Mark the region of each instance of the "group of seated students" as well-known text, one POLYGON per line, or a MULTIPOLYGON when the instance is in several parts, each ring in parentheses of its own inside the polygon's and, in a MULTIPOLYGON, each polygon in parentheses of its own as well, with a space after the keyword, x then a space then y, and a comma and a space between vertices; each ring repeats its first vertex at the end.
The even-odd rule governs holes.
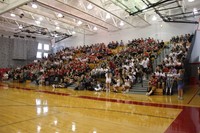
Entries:
MULTIPOLYGON (((149 85, 148 92, 145 94, 147 95, 151 95, 156 89, 157 88, 162 88, 165 95, 172 95, 173 93, 173 91, 177 90, 179 80, 181 75, 184 71, 184 62, 186 58, 187 52, 190 46, 190 42, 189 42, 191 38, 190 34, 186 34, 185 38, 184 39, 182 34, 179 38, 178 35, 175 39, 174 37, 171 39, 173 43, 172 44, 172 49, 168 56, 167 54, 166 56, 162 62, 157 66, 155 71, 152 75, 149 81, 149 85)), ((179 97, 182 98, 182 96, 179 97)))
POLYGON ((23 83, 26 80, 30 80, 36 83, 37 84, 41 84, 50 85, 55 84, 59 82, 63 82, 65 76, 76 81, 78 77, 90 71, 89 63, 92 62, 98 62, 98 60, 104 58, 104 55, 108 55, 112 54, 110 50, 104 45, 106 44, 94 44, 96 45, 88 46, 82 46, 78 48, 66 48, 54 54, 49 54, 48 58, 44 58, 42 59, 22 67, 18 67, 14 69, 12 69, 8 72, 9 78, 9 79, 18 80, 23 83), (81 55, 79 56, 77 58, 77 55, 81 55))
POLYGON ((154 48, 157 47, 158 43, 154 40, 150 38, 148 39, 144 39, 140 38, 142 39, 137 39, 138 42, 131 42, 131 45, 123 46, 124 45, 118 46, 122 49, 116 54, 114 54, 102 60, 100 60, 100 63, 93 69, 91 71, 87 76, 87 78, 84 78, 85 76, 80 80, 76 88, 76 89, 81 90, 85 89, 98 91, 102 90, 118 92, 127 92, 131 89, 134 84, 138 82, 142 82, 142 78, 146 78, 145 74, 146 75, 152 72, 152 63, 151 59, 152 55, 155 55, 159 49, 154 48), (140 52, 128 52, 126 51, 131 51, 133 48, 137 50, 136 46, 137 47, 140 47, 140 52), (149 48, 148 52, 144 49, 148 47, 150 47, 149 48), (104 78, 104 79, 103 83, 100 79, 101 79, 104 78), (90 86, 89 88, 86 86, 90 86), (139 41, 142 40, 144 41, 139 41))
MULTIPOLYGON (((19 82, 24 82, 29 79, 39 85, 53 85, 53 87, 66 88, 73 84, 75 85, 75 90, 94 90, 98 91, 103 90, 109 91, 112 90, 116 92, 128 92, 132 87, 136 83, 140 83, 144 79, 148 78, 147 74, 148 75, 153 72, 152 65, 152 61, 155 56, 157 56, 158 51, 165 47, 163 40, 160 42, 151 38, 138 38, 128 42, 129 43, 125 45, 122 40, 120 43, 114 41, 107 46, 103 43, 95 44, 88 46, 73 47, 69 48, 68 47, 61 50, 54 54, 50 54, 47 58, 42 58, 42 59, 22 67, 18 67, 15 69, 11 69, 8 73, 8 79, 19 80, 19 82), (117 49, 115 48, 121 49, 115 54, 113 54, 112 49, 117 49), (90 65, 91 63, 95 63, 96 67, 91 69, 90 65), (100 79, 104 79, 103 81, 100 79)), ((186 48, 181 45, 174 45, 172 53, 157 67, 155 75, 161 79, 162 76, 160 76, 162 72, 169 73, 171 67, 177 68, 178 67, 182 67, 182 61, 184 56, 186 52, 186 48)))

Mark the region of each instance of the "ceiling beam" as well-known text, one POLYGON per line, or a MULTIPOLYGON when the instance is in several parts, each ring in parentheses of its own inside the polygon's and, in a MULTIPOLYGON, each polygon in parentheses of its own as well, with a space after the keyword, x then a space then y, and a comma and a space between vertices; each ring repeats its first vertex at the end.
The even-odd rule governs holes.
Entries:
MULTIPOLYGON (((182 13, 169 15, 163 16, 169 18, 169 17, 173 17, 171 18, 182 15, 191 14, 194 12, 192 11, 188 12, 182 13)), ((200 10, 197 11, 200 12, 200 10)))
POLYGON ((135 28, 137 26, 135 26, 129 22, 123 19, 109 11, 95 3, 90 0, 85 0, 87 1, 99 8, 105 11, 115 17, 121 20, 131 26, 135 28))
MULTIPOLYGON (((146 10, 152 8, 154 8, 167 2, 173 1, 175 0, 165 0, 163 1, 159 1, 150 5, 147 6, 147 8, 141 10, 135 11, 137 12, 130 13, 130 15, 135 15, 139 13, 141 13, 146 10)), ((149 2, 148 1, 148 3, 149 3, 149 2)), ((145 4, 146 4, 146 3, 145 2, 145 4)))
POLYGON ((168 21, 170 20, 166 20, 163 22, 174 23, 181 23, 194 24, 198 24, 200 22, 194 21, 180 21, 176 20, 168 21))
POLYGON ((163 11, 167 10, 174 9, 181 7, 182 6, 174 6, 176 7, 172 7, 163 9, 156 10, 159 11, 163 11))
POLYGON ((16 0, 16 1, 10 4, 9 4, 3 8, 1 9, 0 10, 0 15, 1 15, 14 9, 28 3, 34 0, 16 0))
POLYGON ((79 12, 89 15, 89 16, 94 18, 100 21, 109 25, 118 29, 121 29, 115 25, 109 23, 101 19, 100 18, 90 14, 83 11, 68 4, 62 2, 58 0, 55 0, 58 2, 64 4, 69 7, 79 11, 79 12))
MULTIPOLYGON (((156 8, 156 6, 152 6, 153 5, 155 4, 153 4, 148 0, 146 0, 149 5, 151 6, 153 7, 151 8, 153 8, 157 15, 159 15, 160 19, 161 17, 164 22, 164 17, 162 15, 156 8)), ((164 3, 165 3, 165 2, 164 1, 164 3)), ((148 6, 148 5, 147 4, 147 6, 148 6)))
MULTIPOLYGON (((158 8, 160 8, 171 5, 172 4, 176 3, 176 1, 170 1, 172 2, 167 2, 163 4, 158 6, 158 8)), ((180 1, 182 0, 178 0, 180 1)))
MULTIPOLYGON (((125 8, 131 11, 131 9, 124 4, 118 0, 116 1, 125 7, 125 8)), ((141 19, 146 23, 149 25, 152 25, 150 23, 140 16, 138 14, 137 16, 141 19)), ((126 10, 125 11, 129 13, 131 13, 126 10)), ((113 2, 113 1, 112 0, 112 2, 113 2)), ((114 4, 115 4, 115 3, 114 2, 114 4)))
MULTIPOLYGON (((32 18, 24 16, 24 18, 22 19, 18 19, 15 17, 16 18, 12 17, 11 17, 7 14, 5 14, 1 17, 8 18, 6 19, 16 21, 21 23, 25 23, 29 25, 33 25, 41 28, 45 28, 51 31, 56 31, 55 27, 56 26, 49 23, 44 23, 44 22, 39 25, 36 24, 32 19, 32 18)), ((60 29, 59 32, 66 33, 66 30, 71 30, 67 28, 66 28, 62 26, 62 28, 60 25, 60 29)), ((80 31, 75 31, 78 33, 84 34, 80 31)), ((17 13, 16 15, 18 15, 17 13)))
MULTIPOLYGON (((73 12, 73 13, 68 11, 67 13, 66 9, 59 7, 58 8, 58 3, 57 1, 53 1, 54 3, 50 5, 49 2, 50 1, 44 0, 37 0, 37 2, 39 5, 48 9, 50 9, 54 11, 62 13, 66 15, 68 15, 74 18, 82 20, 91 24, 95 25, 101 29, 104 30, 108 31, 108 28, 104 26, 101 24, 99 24, 88 19, 84 18, 82 17, 84 16, 79 16, 73 12)), ((65 6, 67 5, 62 5, 65 6)))
MULTIPOLYGON (((29 12, 37 15, 42 15, 40 16, 46 17, 52 20, 54 20, 63 24, 65 24, 76 27, 78 25, 71 23, 73 22, 69 22, 67 21, 63 18, 58 18, 57 21, 53 15, 50 15, 47 13, 38 9, 38 10, 31 9, 26 6, 23 6, 18 9, 21 9, 23 11, 29 12)), ((80 27, 80 28, 89 31, 87 32, 96 33, 86 28, 84 28, 80 27)))
MULTIPOLYGON (((184 12, 183 8, 180 7, 181 12, 184 13, 184 12)), ((178 0, 176 0, 178 6, 180 6, 180 4, 178 0)))
POLYGON ((185 15, 181 17, 175 17, 173 18, 174 20, 179 19, 184 19, 193 17, 198 16, 200 15, 200 13, 196 14, 194 14, 185 16, 185 15))

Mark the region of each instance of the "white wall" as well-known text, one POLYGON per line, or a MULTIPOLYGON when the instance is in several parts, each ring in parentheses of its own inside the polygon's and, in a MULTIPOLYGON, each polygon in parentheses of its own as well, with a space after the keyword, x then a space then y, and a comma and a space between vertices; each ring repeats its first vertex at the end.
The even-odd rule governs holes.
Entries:
POLYGON ((199 63, 200 61, 200 31, 197 31, 194 44, 191 55, 190 62, 191 63, 199 63))
POLYGON ((187 33, 194 33, 197 27, 197 25, 191 24, 184 24, 172 23, 158 22, 157 24, 153 24, 150 26, 142 28, 136 28, 126 29, 115 32, 105 32, 99 33, 95 35, 86 35, 85 38, 85 43, 84 40, 84 35, 78 34, 75 36, 67 39, 56 44, 56 46, 57 48, 62 47, 79 46, 84 44, 89 45, 91 44, 103 42, 107 44, 111 41, 118 41, 123 40, 125 43, 132 39, 137 38, 144 37, 142 38, 152 37, 156 39, 167 41, 169 41, 170 40, 172 36, 179 35, 187 33), (161 27, 162 24, 162 29, 161 27))
MULTIPOLYGON (((37 50, 37 43, 35 44, 30 44, 30 43, 23 48, 23 50, 28 50, 26 51, 27 55, 26 54, 27 58, 28 59, 24 58, 23 60, 18 60, 20 59, 14 60, 16 59, 15 55, 13 58, 14 52, 14 50, 20 48, 20 44, 18 48, 17 44, 14 48, 14 39, 16 39, 16 37, 13 37, 13 33, 6 31, 2 31, 0 30, 0 64, 0 68, 12 67, 21 66, 22 66, 31 62, 35 59, 37 50), (2 36, 3 34, 3 38, 2 36)), ((39 37, 39 36, 35 38, 37 39, 27 38, 28 37, 22 38, 20 39, 22 40, 34 40, 43 44, 50 44, 50 47, 52 44, 50 38, 44 38, 43 36, 39 37)), ((21 48, 19 51, 19 54, 21 54, 20 52, 21 48)), ((23 35, 21 36, 25 36, 27 35, 23 35)), ((17 39, 19 39, 18 37, 17 39)))

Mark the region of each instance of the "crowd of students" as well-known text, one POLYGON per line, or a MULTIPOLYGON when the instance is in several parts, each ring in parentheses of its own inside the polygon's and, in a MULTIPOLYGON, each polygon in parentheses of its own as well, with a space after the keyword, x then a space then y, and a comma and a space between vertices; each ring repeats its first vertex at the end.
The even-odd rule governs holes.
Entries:
POLYGON ((153 68, 152 67, 152 60, 156 55, 158 51, 164 47, 164 44, 161 44, 151 38, 145 39, 141 38, 139 39, 135 39, 131 41, 130 40, 126 47, 121 45, 120 49, 118 53, 109 57, 106 61, 102 63, 91 71, 91 74, 95 77, 104 77, 105 74, 106 76, 106 87, 105 85, 106 90, 110 91, 111 87, 113 91, 118 92, 128 92, 132 87, 135 83, 142 82, 143 79, 148 78, 147 75, 152 72, 153 68), (111 78, 107 76, 110 74, 111 78), (112 87, 109 86, 111 85, 112 87))
POLYGON ((151 77, 149 81, 149 85, 150 85, 149 89, 146 95, 151 95, 156 89, 157 88, 162 87, 164 90, 164 94, 168 95, 172 95, 173 92, 178 89, 178 99, 182 100, 183 98, 184 75, 184 63, 187 53, 188 50, 190 46, 190 42, 191 36, 188 34, 187 33, 185 37, 184 38, 182 34, 179 38, 178 35, 175 39, 174 37, 170 40, 173 42, 171 51, 164 59, 156 68, 156 70, 151 77))
MULTIPOLYGON (((50 54, 47 58, 42 58, 42 59, 25 66, 12 69, 6 73, 8 78, 8 79, 19 80, 20 82, 24 82, 28 79, 37 84, 46 85, 53 85, 54 88, 59 87, 65 88, 75 83, 75 90, 85 90, 83 89, 100 91, 101 90, 120 92, 128 92, 132 88, 133 84, 142 82, 143 79, 147 79, 149 74, 153 73, 152 63, 154 58, 160 50, 164 48, 165 46, 163 41, 159 42, 152 38, 138 38, 128 42, 129 43, 125 45, 122 40, 120 43, 114 41, 108 44, 108 47, 103 43, 85 46, 66 48, 54 54, 50 54), (90 64, 95 64, 95 68, 91 69, 90 64), (118 49, 117 53, 113 53, 113 49, 118 49)), ((187 53, 188 46, 186 42, 183 46, 181 41, 186 41, 180 37, 178 43, 176 42, 178 38, 170 40, 175 42, 173 46, 172 51, 164 60, 162 63, 157 66, 156 71, 150 79, 150 83, 153 85, 157 84, 157 82, 165 82, 166 86, 166 93, 172 94, 172 80, 179 69, 183 69, 183 61, 187 53), (153 81, 156 76, 157 80, 153 81)), ((152 94, 155 88, 151 87, 150 88, 148 95, 152 94)), ((187 39, 191 38, 188 34, 187 39)))

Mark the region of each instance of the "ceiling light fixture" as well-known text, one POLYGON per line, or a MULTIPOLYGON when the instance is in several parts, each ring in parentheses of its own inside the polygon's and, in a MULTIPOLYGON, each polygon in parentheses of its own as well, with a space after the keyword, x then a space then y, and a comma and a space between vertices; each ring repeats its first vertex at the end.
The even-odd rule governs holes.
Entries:
POLYGON ((72 34, 76 34, 76 32, 74 31, 72 31, 72 34))
POLYGON ((96 26, 92 29, 96 31, 97 30, 98 30, 96 26))
POLYGON ((87 6, 87 9, 90 10, 93 8, 92 4, 90 2, 87 6))
POLYGON ((21 25, 19 25, 19 29, 22 29, 24 27, 21 25))
POLYGON ((120 26, 124 26, 124 22, 122 20, 120 23, 120 26))
POLYGON ((194 2, 196 0, 188 0, 188 2, 194 2))
POLYGON ((62 18, 63 16, 60 12, 59 14, 58 12, 57 17, 62 18))
POLYGON ((79 20, 77 23, 79 25, 83 24, 81 23, 83 22, 79 20))
POLYGON ((36 20, 35 23, 39 25, 41 22, 36 20))
POLYGON ((13 13, 11 13, 10 16, 14 17, 17 16, 13 13))
POLYGON ((58 34, 55 34, 54 37, 58 37, 58 34))
POLYGON ((42 21, 43 19, 43 17, 40 17, 39 20, 42 21))
POLYGON ((193 8, 193 13, 195 14, 199 13, 198 12, 197 8, 193 8))
POLYGON ((36 9, 37 7, 37 6, 34 2, 32 5, 32 8, 36 9))
POLYGON ((58 25, 58 22, 55 22, 55 25, 58 25))
POLYGON ((156 21, 157 19, 156 15, 155 17, 154 15, 152 18, 153 21, 156 21))
POLYGON ((59 30, 61 28, 58 26, 56 26, 56 29, 59 30))
POLYGON ((110 19, 111 17, 109 13, 106 14, 106 19, 110 19))

